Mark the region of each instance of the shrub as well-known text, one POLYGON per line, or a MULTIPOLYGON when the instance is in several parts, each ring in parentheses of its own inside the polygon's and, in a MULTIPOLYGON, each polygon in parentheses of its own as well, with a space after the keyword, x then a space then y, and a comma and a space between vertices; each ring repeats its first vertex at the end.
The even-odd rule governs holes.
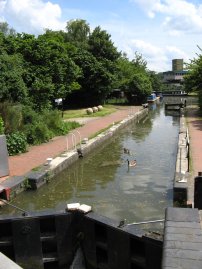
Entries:
POLYGON ((61 127, 63 124, 62 117, 61 119, 61 114, 60 112, 56 110, 51 110, 53 111, 44 111, 43 117, 42 115, 43 121, 47 126, 47 127, 54 135, 58 135, 61 134, 61 127))
POLYGON ((23 106, 22 110, 23 118, 23 124, 25 125, 29 124, 33 124, 39 121, 40 115, 36 112, 29 106, 23 106))
POLYGON ((73 121, 71 122, 64 122, 65 128, 66 128, 66 132, 63 134, 67 133, 73 129, 75 129, 81 126, 81 124, 77 123, 79 122, 73 121))
POLYGON ((9 103, 0 104, 0 134, 5 132, 7 135, 7 144, 9 155, 14 155, 25 152, 28 144, 34 145, 43 143, 49 141, 53 137, 57 135, 63 135, 67 134, 70 130, 74 129, 80 126, 80 124, 76 122, 64 122, 61 116, 59 111, 55 110, 51 111, 47 110, 41 111, 40 114, 36 112, 29 106, 14 105, 9 103), (5 117, 6 123, 4 120, 5 117))
POLYGON ((3 134, 4 134, 4 123, 2 118, 0 115, 0 135, 3 134))
POLYGON ((64 135, 68 133, 71 129, 74 129, 80 126, 80 124, 76 122, 64 122, 62 118, 61 119, 61 114, 59 111, 55 110, 51 111, 45 111, 43 117, 43 122, 47 125, 48 129, 52 132, 53 135, 64 135))
POLYGON ((7 145, 8 153, 10 156, 15 155, 26 152, 27 150, 27 144, 26 137, 23 133, 19 132, 15 132, 15 133, 8 134, 6 137, 7 141, 7 145))
POLYGON ((32 144, 34 145, 43 143, 48 141, 53 137, 53 133, 49 130, 44 122, 40 122, 33 124, 29 124, 25 126, 25 128, 24 132, 26 136, 27 142, 27 143, 32 144))
POLYGON ((202 116, 202 92, 199 92, 199 103, 200 113, 202 116))
POLYGON ((13 104, 8 102, 3 102, 5 103, 0 103, 0 113, 4 122, 5 133, 8 134, 12 132, 16 132, 21 130, 22 126, 23 117, 22 114, 22 106, 17 104, 13 104))

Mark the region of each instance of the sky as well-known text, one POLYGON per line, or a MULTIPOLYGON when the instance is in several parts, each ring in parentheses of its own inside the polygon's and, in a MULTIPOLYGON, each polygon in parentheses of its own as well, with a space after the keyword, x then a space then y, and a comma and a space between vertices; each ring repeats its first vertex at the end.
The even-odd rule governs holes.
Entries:
POLYGON ((162 72, 172 70, 172 59, 184 59, 184 63, 189 63, 191 59, 196 58, 200 51, 198 47, 202 47, 202 0, 48 0, 0 0, 0 22, 6 22, 19 33, 28 33, 36 35, 42 34, 44 29, 61 30, 65 30, 66 23, 73 19, 81 19, 86 20, 92 31, 96 26, 100 26, 102 30, 106 30, 111 36, 112 41, 119 51, 125 52, 130 60, 135 59, 135 51, 142 55, 143 59, 147 61, 147 68, 153 71, 162 72))

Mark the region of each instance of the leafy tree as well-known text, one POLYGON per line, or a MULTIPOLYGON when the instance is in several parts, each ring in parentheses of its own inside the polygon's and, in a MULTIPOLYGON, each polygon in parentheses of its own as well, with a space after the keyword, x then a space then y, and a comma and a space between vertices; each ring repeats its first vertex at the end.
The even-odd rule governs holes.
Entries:
POLYGON ((3 33, 0 32, 0 53, 1 55, 4 51, 4 37, 3 33))
POLYGON ((0 135, 4 134, 4 128, 5 130, 4 126, 4 122, 1 116, 0 117, 0 135))
POLYGON ((48 29, 46 29, 44 34, 39 36, 42 40, 43 39, 47 41, 50 40, 54 40, 60 43, 60 44, 65 42, 67 34, 68 33, 66 33, 63 31, 55 31, 48 29))
POLYGON ((0 81, 0 102, 8 101, 13 102, 25 102, 27 97, 27 88, 22 78, 24 71, 23 66, 22 68, 23 62, 21 56, 17 54, 13 55, 8 55, 5 53, 1 55, 0 56, 0 74, 1 72, 0 81))
MULTIPOLYGON (((201 54, 197 54, 198 58, 193 59, 188 66, 189 72, 185 77, 185 90, 188 92, 195 92, 198 94, 199 98, 199 105, 201 113, 202 111, 202 76, 201 78, 202 70, 202 56, 201 54)), ((199 46, 199 48, 201 52, 201 48, 199 46)))
POLYGON ((100 62, 90 53, 85 50, 78 50, 73 59, 77 65, 81 68, 82 72, 82 76, 78 80, 79 84, 81 85, 81 89, 73 94, 70 99, 80 105, 97 105, 103 103, 107 96, 109 91, 109 88, 111 84, 112 76, 101 62, 100 62))
POLYGON ((51 107, 51 101, 49 101, 53 98, 54 88, 54 87, 49 77, 42 78, 40 77, 36 78, 32 84, 32 85, 29 90, 29 96, 34 108, 38 111, 42 111, 44 109, 50 109, 51 107))
POLYGON ((23 56, 26 63, 26 72, 24 76, 24 79, 29 89, 28 95, 35 108, 39 110, 50 107, 54 99, 59 98, 65 98, 71 91, 80 88, 79 84, 77 83, 77 79, 80 75, 80 70, 78 66, 74 63, 68 55, 68 46, 63 43, 60 43, 53 39, 46 40, 45 36, 40 36, 36 39, 35 37, 28 35, 22 35, 20 41, 19 52, 21 52, 23 56))
POLYGON ((200 93, 198 92, 202 91, 202 80, 201 76, 202 68, 202 55, 198 55, 198 58, 192 60, 188 67, 189 68, 189 72, 185 77, 185 87, 187 92, 195 92, 200 93))
POLYGON ((130 62, 124 53, 118 60, 117 85, 118 88, 122 89, 124 91, 129 103, 138 104, 144 101, 145 101, 146 97, 151 93, 153 89, 155 75, 151 76, 151 74, 146 68, 147 64, 145 60, 143 59, 141 55, 135 53, 135 57, 136 58, 131 61, 130 62))
POLYGON ((136 52, 135 54, 135 58, 131 61, 134 69, 134 74, 131 78, 130 82, 129 83, 129 89, 127 92, 127 94, 129 102, 140 104, 140 103, 145 101, 147 96, 152 93, 152 85, 150 77, 147 68, 147 62, 143 59, 142 55, 136 52))
POLYGON ((151 91, 152 91, 152 87, 150 79, 147 73, 141 72, 137 73, 135 73, 129 84, 129 89, 126 93, 127 96, 130 103, 141 104, 139 103, 144 102, 147 96, 150 95, 151 91))
POLYGON ((105 59, 109 60, 110 61, 115 61, 119 58, 120 54, 117 50, 117 48, 116 48, 111 40, 111 36, 104 30, 101 30, 100 26, 97 26, 92 33, 89 38, 89 50, 94 56, 95 57, 100 60, 105 59))
POLYGON ((148 74, 150 78, 152 89, 152 91, 161 91, 162 89, 162 82, 160 77, 156 72, 152 71, 148 71, 148 74))
POLYGON ((117 80, 117 61, 120 56, 120 53, 119 53, 111 40, 111 36, 104 30, 102 30, 98 25, 93 31, 90 35, 89 38, 89 43, 88 41, 89 46, 88 50, 96 59, 99 63, 99 67, 102 69, 97 71, 97 76, 96 80, 98 83, 97 91, 98 101, 96 102, 100 102, 103 103, 106 98, 110 93, 115 85, 117 80))
POLYGON ((136 52, 135 51, 135 56, 133 60, 132 61, 132 62, 134 66, 137 70, 146 71, 147 67, 147 63, 146 60, 144 60, 142 55, 140 53, 136 52))
POLYGON ((66 27, 67 33, 66 35, 67 41, 72 43, 79 47, 87 47, 88 40, 90 32, 90 27, 88 23, 85 20, 81 19, 77 19, 75 20, 71 20, 67 22, 67 26, 66 27))
POLYGON ((118 88, 124 91, 127 90, 128 90, 130 81, 133 77, 134 73, 135 72, 133 63, 125 56, 127 55, 122 55, 117 61, 117 72, 115 73, 116 79, 115 83, 114 84, 114 88, 118 88))
POLYGON ((16 35, 16 31, 12 28, 10 28, 8 23, 6 22, 0 22, 0 32, 4 34, 6 36, 11 35, 15 36, 16 35))

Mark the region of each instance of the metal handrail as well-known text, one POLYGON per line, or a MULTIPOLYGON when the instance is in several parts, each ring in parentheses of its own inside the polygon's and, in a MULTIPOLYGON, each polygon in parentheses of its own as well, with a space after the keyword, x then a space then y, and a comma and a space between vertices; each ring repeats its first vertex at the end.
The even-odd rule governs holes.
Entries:
POLYGON ((161 219, 157 220, 146 221, 140 222, 136 222, 128 224, 126 225, 136 225, 143 224, 152 223, 163 222, 166 220, 164 219, 161 219))
POLYGON ((9 202, 8 202, 5 200, 0 198, 0 202, 1 201, 7 205, 8 205, 23 212, 24 215, 28 215, 28 212, 25 210, 19 207, 14 205, 9 202))
POLYGON ((72 135, 72 144, 74 149, 76 150, 76 138, 74 133, 72 132, 68 133, 72 135))

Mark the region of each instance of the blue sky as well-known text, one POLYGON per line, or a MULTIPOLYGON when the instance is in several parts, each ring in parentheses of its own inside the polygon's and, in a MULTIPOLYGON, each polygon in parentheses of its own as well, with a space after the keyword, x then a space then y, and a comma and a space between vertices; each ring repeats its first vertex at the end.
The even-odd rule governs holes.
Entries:
POLYGON ((118 50, 126 53, 129 59, 133 59, 136 51, 141 54, 146 61, 149 69, 157 72, 171 70, 171 60, 177 58, 183 58, 186 63, 195 57, 200 51, 197 46, 202 47, 202 1, 194 0, 48 0, 0 0, 0 21, 5 21, 18 32, 24 32, 37 35, 43 33, 43 29, 48 28, 53 30, 64 29, 67 21, 74 19, 83 19, 88 22, 92 30, 97 26, 111 34, 111 38, 118 50))

